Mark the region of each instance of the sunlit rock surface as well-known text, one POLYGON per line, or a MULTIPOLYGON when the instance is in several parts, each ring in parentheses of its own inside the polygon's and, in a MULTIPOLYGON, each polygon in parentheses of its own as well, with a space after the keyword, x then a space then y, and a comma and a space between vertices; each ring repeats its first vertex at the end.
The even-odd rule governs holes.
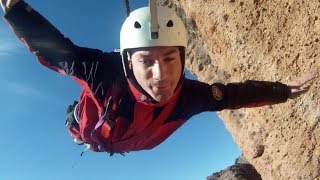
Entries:
POLYGON ((208 83, 219 82, 225 83, 243 81, 248 79, 274 81, 279 81, 286 83, 312 71, 316 71, 316 78, 311 85, 309 92, 296 99, 283 104, 249 109, 241 109, 232 111, 226 110, 218 113, 246 158, 254 166, 264 179, 320 179, 320 129, 319 125, 320 119, 319 93, 320 41, 320 0, 297 1, 285 0, 280 1, 270 0, 165 0, 159 0, 160 4, 174 8, 184 20, 189 32, 189 42, 187 68, 201 80, 208 83))
POLYGON ((251 164, 242 156, 240 156, 235 162, 235 164, 219 172, 214 173, 210 176, 207 177, 207 180, 261 180, 261 176, 251 164))

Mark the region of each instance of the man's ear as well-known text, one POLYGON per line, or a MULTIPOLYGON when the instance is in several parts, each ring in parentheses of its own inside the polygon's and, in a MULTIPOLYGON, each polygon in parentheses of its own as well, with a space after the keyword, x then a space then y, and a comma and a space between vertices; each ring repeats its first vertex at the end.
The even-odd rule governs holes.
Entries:
POLYGON ((129 69, 132 70, 132 62, 131 55, 130 51, 127 51, 127 55, 128 65, 129 69))
POLYGON ((132 61, 130 60, 128 60, 128 66, 131 71, 132 69, 132 61))

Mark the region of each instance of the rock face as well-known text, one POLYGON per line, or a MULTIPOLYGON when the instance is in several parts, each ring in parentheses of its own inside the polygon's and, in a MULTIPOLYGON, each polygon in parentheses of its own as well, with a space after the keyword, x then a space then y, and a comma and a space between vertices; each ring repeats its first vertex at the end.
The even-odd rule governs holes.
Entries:
POLYGON ((240 156, 236 161, 235 164, 219 172, 215 173, 210 176, 207 177, 207 180, 261 180, 261 176, 251 164, 246 160, 244 156, 240 156))
POLYGON ((174 8, 185 21, 189 34, 189 47, 187 51, 188 58, 186 64, 188 69, 201 81, 209 83, 218 82, 226 83, 243 81, 248 79, 274 81, 279 81, 287 83, 298 78, 307 73, 313 71, 317 74, 309 91, 300 97, 282 104, 257 108, 233 110, 226 110, 218 113, 249 162, 253 164, 263 179, 320 179, 320 173, 320 93, 319 73, 320 61, 320 0, 297 1, 285 0, 281 1, 271 0, 191 0, 159 0, 160 4, 174 8))

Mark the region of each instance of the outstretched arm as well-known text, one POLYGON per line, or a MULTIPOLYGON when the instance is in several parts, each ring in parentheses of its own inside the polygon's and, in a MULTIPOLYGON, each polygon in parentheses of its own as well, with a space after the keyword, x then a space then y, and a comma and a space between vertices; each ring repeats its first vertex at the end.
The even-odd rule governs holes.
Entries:
POLYGON ((231 106, 231 108, 236 107, 234 108, 247 107, 256 107, 266 105, 270 105, 284 102, 288 99, 292 99, 296 98, 305 93, 310 89, 308 83, 314 79, 316 75, 315 72, 313 72, 304 75, 298 79, 286 85, 278 82, 274 83, 270 82, 252 81, 248 81, 245 83, 237 84, 235 87, 234 84, 228 85, 226 86, 234 86, 228 94, 228 101, 233 103, 227 103, 230 104, 235 104, 231 106))
MULTIPOLYGON (((70 39, 66 38, 49 22, 29 5, 22 0, 16 1, 10 1, 2 0, 2 6, 6 12, 4 19, 13 30, 17 36, 28 48, 31 52, 37 56, 39 62, 46 67, 63 74, 71 74, 71 67, 81 63, 78 57, 80 53, 85 52, 71 42, 70 39)), ((103 54, 97 50, 86 50, 87 57, 90 54, 103 54)))
POLYGON ((307 89, 302 88, 304 84, 313 79, 310 75, 306 78, 302 78, 291 85, 287 85, 279 82, 255 81, 250 80, 248 81, 237 83, 230 83, 225 85, 220 83, 216 83, 211 85, 197 81, 186 80, 184 86, 184 90, 180 100, 181 108, 187 118, 186 119, 196 114, 206 111, 219 111, 225 109, 233 109, 263 106, 286 102, 290 98, 294 98, 306 92, 307 89))
MULTIPOLYGON (((309 90, 309 86, 306 84, 315 78, 315 73, 309 73, 296 80, 292 82, 287 84, 288 85, 278 82, 254 81, 247 81, 243 83, 231 83, 225 86, 225 89, 223 93, 227 103, 223 103, 227 109, 235 109, 245 107, 257 107, 265 105, 270 105, 284 102, 288 99, 292 99, 296 98, 305 93, 309 90)), ((224 86, 221 87, 224 89, 224 86)))
POLYGON ((181 119, 188 119, 192 116, 199 113, 207 111, 220 111, 226 109, 235 109, 247 107, 256 107, 266 105, 279 103, 284 102, 288 99, 290 92, 289 87, 284 84, 278 82, 256 81, 247 81, 239 83, 231 83, 227 84, 215 83, 211 85, 199 81, 186 79, 185 84, 184 82, 182 93, 179 100, 177 109, 180 109, 182 115, 181 119))
POLYGON ((82 86, 88 85, 92 91, 97 92, 96 88, 103 89, 110 84, 115 73, 122 72, 120 57, 119 53, 104 53, 100 50, 76 46, 48 21, 30 6, 22 0, 10 0, 12 1, 1 0, 1 5, 4 11, 6 11, 4 18, 5 20, 17 36, 28 48, 34 55, 36 55, 39 62, 46 67, 60 73, 69 75, 76 79, 82 86), (80 78, 81 82, 78 81, 80 78))

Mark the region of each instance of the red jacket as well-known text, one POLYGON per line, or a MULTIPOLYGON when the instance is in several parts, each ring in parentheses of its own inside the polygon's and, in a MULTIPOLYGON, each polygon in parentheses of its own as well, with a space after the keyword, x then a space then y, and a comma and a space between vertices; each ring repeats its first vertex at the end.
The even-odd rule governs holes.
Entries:
POLYGON ((69 75, 82 86, 82 91, 78 110, 78 114, 80 121, 78 133, 85 142, 92 145, 91 149, 97 151, 106 151, 119 153, 153 148, 162 142, 167 138, 182 125, 192 116, 205 111, 219 111, 225 109, 235 109, 243 107, 253 107, 270 104, 285 102, 290 94, 290 89, 285 85, 278 82, 247 81, 243 83, 232 83, 225 85, 218 83, 211 85, 197 81, 189 80, 183 78, 173 97, 165 102, 155 103, 146 95, 140 92, 131 83, 127 81, 123 73, 120 54, 115 52, 106 53, 99 50, 76 46, 69 39, 64 37, 58 30, 37 12, 33 10, 30 11, 29 5, 22 1, 17 4, 5 15, 5 19, 12 28, 20 40, 27 45, 30 51, 36 55, 40 63, 48 68, 63 74, 69 75), (116 109, 116 119, 113 126, 107 123, 95 128, 100 119, 103 119, 108 100, 112 94, 112 88, 116 84, 120 84, 121 88, 121 102, 116 109), (92 133, 96 128, 96 131, 93 138, 92 133))

